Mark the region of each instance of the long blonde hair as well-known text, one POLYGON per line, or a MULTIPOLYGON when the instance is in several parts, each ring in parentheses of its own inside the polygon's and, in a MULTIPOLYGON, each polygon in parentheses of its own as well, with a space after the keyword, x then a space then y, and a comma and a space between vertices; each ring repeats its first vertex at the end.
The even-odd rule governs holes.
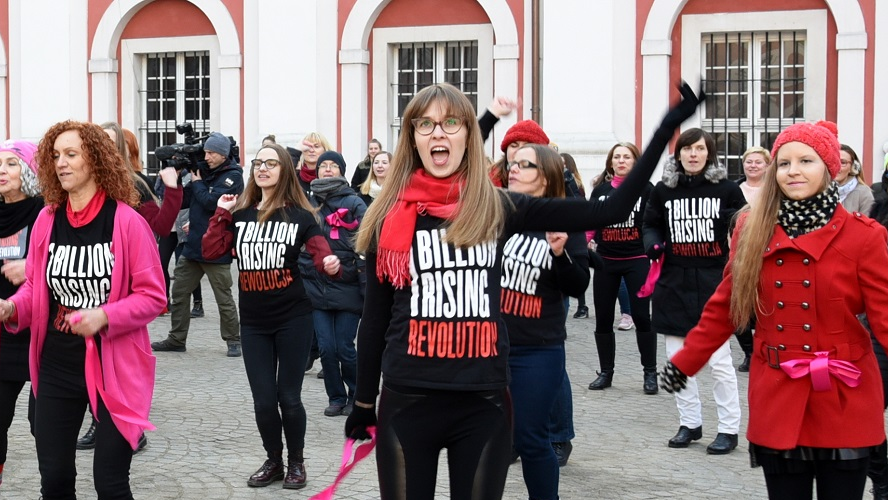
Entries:
POLYGON ((423 115, 432 104, 437 102, 447 115, 461 119, 467 134, 465 154, 454 175, 462 176, 465 180, 460 196, 458 211, 448 226, 444 240, 458 247, 465 247, 497 239, 502 231, 506 217, 502 194, 490 181, 479 128, 473 107, 464 94, 450 84, 443 83, 429 86, 417 93, 407 106, 401 121, 402 129, 386 178, 386 187, 368 209, 357 236, 356 248, 360 253, 375 247, 387 214, 409 182, 415 170, 423 167, 416 145, 412 120, 423 115))
MULTIPOLYGON (((324 152, 333 150, 332 146, 325 136, 320 133, 316 132, 311 132, 304 137, 303 141, 307 141, 314 144, 320 144, 324 148, 324 152)), ((305 163, 305 153, 304 150, 300 157, 296 166, 297 171, 301 169, 305 163)))
MULTIPOLYGON (((768 244, 773 236, 778 220, 778 213, 785 196, 779 187, 776 179, 777 171, 776 165, 777 159, 775 155, 765 172, 759 200, 752 208, 746 207, 736 215, 748 214, 742 226, 738 226, 739 235, 733 257, 729 263, 732 276, 732 294, 730 300, 730 319, 737 328, 747 328, 754 315, 770 313, 761 309, 760 296, 760 283, 762 267, 762 259, 768 244)), ((824 177, 822 190, 829 186, 830 179, 828 170, 824 167, 824 177)))
MULTIPOLYGON (((371 187, 374 182, 378 183, 378 179, 374 169, 371 162, 369 174, 365 180, 360 186, 360 193, 365 195, 369 195, 371 187)), ((375 158, 381 155, 386 155, 391 163, 392 159, 392 153, 385 151, 380 151, 374 156, 373 161, 375 161, 375 158)))
MULTIPOLYGON (((261 224, 265 222, 279 209, 289 206, 298 206, 314 213, 314 209, 306 197, 296 178, 296 171, 291 157, 285 148, 275 143, 264 146, 258 150, 270 149, 276 152, 280 163, 277 168, 279 172, 278 181, 274 188, 270 199, 266 200, 258 214, 257 221, 261 224)), ((233 212, 247 208, 257 204, 262 200, 262 190, 256 183, 254 178, 255 172, 250 162, 246 167, 250 173, 243 194, 239 196, 238 200, 233 212)))

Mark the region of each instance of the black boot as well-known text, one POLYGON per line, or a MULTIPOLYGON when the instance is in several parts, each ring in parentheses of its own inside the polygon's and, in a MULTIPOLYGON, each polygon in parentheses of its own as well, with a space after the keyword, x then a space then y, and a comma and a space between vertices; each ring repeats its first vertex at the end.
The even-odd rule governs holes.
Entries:
POLYGON ((650 395, 654 395, 658 393, 658 385, 657 374, 656 370, 652 371, 645 370, 644 373, 643 390, 644 394, 650 395))
POLYGON ((602 390, 612 386, 613 370, 606 370, 598 372, 597 370, 598 377, 588 386, 589 390, 602 390))
POLYGON ((746 354, 744 359, 742 363, 738 366, 737 371, 740 372, 749 372, 750 362, 750 355, 746 354))
POLYGON ((195 300, 193 308, 190 314, 191 318, 200 318, 204 317, 204 311, 202 305, 202 300, 195 300))
POLYGON ((76 444, 76 450, 84 450, 91 449, 95 448, 95 442, 96 420, 93 418, 90 426, 84 435, 80 438, 78 440, 76 444))

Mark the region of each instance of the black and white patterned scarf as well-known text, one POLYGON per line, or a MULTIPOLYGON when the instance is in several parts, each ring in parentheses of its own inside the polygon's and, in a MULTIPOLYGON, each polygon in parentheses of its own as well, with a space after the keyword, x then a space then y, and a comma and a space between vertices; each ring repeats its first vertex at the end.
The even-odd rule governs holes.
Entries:
POLYGON ((784 199, 781 203, 781 207, 778 213, 778 224, 783 227, 789 237, 794 238, 816 230, 826 225, 834 213, 839 201, 838 188, 836 182, 830 182, 829 187, 816 195, 806 199, 798 200, 784 199))

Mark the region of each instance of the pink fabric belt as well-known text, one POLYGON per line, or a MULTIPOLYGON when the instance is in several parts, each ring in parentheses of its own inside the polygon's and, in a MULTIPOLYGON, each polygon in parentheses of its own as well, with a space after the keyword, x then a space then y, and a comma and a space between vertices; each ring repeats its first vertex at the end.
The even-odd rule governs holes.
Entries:
POLYGON ((347 222, 342 218, 350 211, 346 208, 341 208, 325 217, 326 221, 331 227, 330 236, 331 239, 335 240, 339 239, 339 226, 349 230, 352 230, 358 227, 359 222, 356 220, 352 222, 347 222))
POLYGON ((794 359, 779 363, 781 368, 790 377, 795 379, 810 375, 814 391, 821 392, 831 390, 830 374, 850 387, 858 387, 861 372, 854 364, 848 361, 832 359, 829 358, 829 351, 819 351, 814 353, 816 357, 794 359))

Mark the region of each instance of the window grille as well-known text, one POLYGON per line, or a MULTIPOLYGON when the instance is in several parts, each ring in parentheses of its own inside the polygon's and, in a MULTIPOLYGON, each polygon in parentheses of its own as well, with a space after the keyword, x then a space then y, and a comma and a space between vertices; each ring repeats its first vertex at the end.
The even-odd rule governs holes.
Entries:
POLYGON ((702 128, 714 136, 720 161, 728 167, 729 177, 736 179, 744 176, 740 158, 747 148, 761 145, 769 150, 778 133, 790 124, 805 120, 805 60, 806 40, 804 31, 784 32, 753 32, 705 34, 702 41, 704 86, 707 94, 703 115, 702 128))

